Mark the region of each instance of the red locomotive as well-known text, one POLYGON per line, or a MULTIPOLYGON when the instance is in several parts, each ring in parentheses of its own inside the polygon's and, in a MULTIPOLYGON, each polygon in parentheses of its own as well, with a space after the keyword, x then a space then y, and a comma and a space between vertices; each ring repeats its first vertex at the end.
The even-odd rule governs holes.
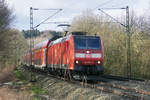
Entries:
MULTIPOLYGON (((35 46, 32 51, 32 65, 33 65, 37 68, 52 70, 59 71, 59 72, 64 73, 65 70, 68 70, 72 72, 72 73, 76 73, 81 74, 79 73, 90 74, 103 74, 104 68, 104 52, 102 40, 98 36, 94 36, 76 35, 67 35, 69 36, 61 37, 55 37, 46 41, 40 43, 35 46)), ((29 52, 28 51, 25 55, 24 60, 25 64, 28 65, 29 65, 31 56, 29 52)))

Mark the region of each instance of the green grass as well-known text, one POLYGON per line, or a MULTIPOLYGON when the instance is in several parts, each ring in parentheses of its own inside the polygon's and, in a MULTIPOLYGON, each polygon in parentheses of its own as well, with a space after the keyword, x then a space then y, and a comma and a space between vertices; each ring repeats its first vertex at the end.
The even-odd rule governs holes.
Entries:
POLYGON ((34 87, 32 84, 31 89, 34 94, 43 94, 47 92, 43 90, 37 85, 34 85, 34 87))
MULTIPOLYGON (((40 88, 40 85, 39 87, 36 83, 36 85, 32 84, 30 87, 31 91, 35 94, 44 94, 46 92, 40 88)), ((21 72, 17 69, 15 69, 14 72, 15 77, 17 78, 22 82, 26 83, 27 79, 26 81, 25 78, 21 72)))
POLYGON ((15 69, 14 72, 15 77, 22 81, 25 80, 25 79, 22 73, 17 69, 15 69))

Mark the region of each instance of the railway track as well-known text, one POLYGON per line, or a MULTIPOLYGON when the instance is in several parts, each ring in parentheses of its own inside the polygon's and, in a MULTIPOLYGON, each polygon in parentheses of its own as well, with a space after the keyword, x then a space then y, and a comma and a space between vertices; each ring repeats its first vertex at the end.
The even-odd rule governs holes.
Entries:
POLYGON ((132 78, 123 77, 119 76, 108 75, 104 75, 101 77, 108 79, 110 79, 122 81, 131 81, 132 79, 132 81, 145 82, 145 80, 144 79, 132 78))
MULTIPOLYGON (((143 86, 145 81, 143 80, 134 79, 132 80, 131 78, 131 82, 128 78, 128 80, 126 79, 119 79, 119 81, 117 76, 117 80, 115 76, 114 80, 113 78, 109 79, 111 78, 100 78, 103 79, 98 81, 94 84, 93 88, 94 88, 107 93, 110 93, 121 96, 122 97, 124 97, 128 99, 135 100, 150 100, 150 90, 146 90, 141 88, 142 89, 136 88, 137 83, 136 85, 137 81, 139 86, 140 85, 143 86)), ((92 84, 85 84, 89 87, 91 87, 90 85, 92 84)), ((147 85, 149 89, 150 89, 150 86, 148 85, 147 85)))
MULTIPOLYGON (((68 82, 68 83, 80 85, 85 87, 95 89, 97 91, 106 93, 120 96, 121 97, 128 100, 150 100, 150 91, 142 88, 143 89, 135 88, 137 87, 132 87, 133 85, 136 86, 137 84, 135 84, 138 80, 135 80, 136 82, 133 82, 134 80, 130 81, 131 80, 127 80, 121 81, 123 80, 118 81, 120 80, 113 78, 115 79, 111 78, 112 79, 108 78, 100 78, 103 79, 95 82, 87 82, 86 78, 85 76, 82 80, 78 81, 74 80, 71 79, 71 81, 68 77, 66 78, 50 74, 45 73, 47 72, 38 71, 34 69, 27 69, 30 70, 32 72, 44 75, 48 77, 52 77, 60 80, 64 80, 68 82)), ((138 84, 142 87, 144 87, 143 84, 138 84)), ((140 80, 139 79, 140 83, 144 82, 144 81, 140 80)), ((145 87, 150 88, 150 86, 146 85, 145 87)), ((26 71, 26 68, 22 67, 24 71, 25 69, 26 71)), ((46 81, 49 79, 45 80, 46 81)))
POLYGON ((148 97, 150 98, 150 92, 148 91, 147 91, 140 89, 135 89, 131 87, 127 87, 122 85, 117 85, 113 83, 114 84, 110 83, 98 82, 97 88, 98 88, 107 92, 108 92, 118 95, 127 97, 137 100, 143 100, 143 98, 148 97))

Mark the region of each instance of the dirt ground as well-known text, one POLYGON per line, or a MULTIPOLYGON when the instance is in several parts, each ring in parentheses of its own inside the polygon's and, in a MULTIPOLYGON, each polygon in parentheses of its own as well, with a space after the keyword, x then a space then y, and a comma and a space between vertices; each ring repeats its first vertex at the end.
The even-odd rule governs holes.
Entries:
POLYGON ((8 66, 10 67, 6 67, 2 69, 0 69, 0 83, 3 83, 15 80, 15 78, 13 74, 14 66, 8 66))
POLYGON ((21 91, 20 89, 14 89, 16 88, 13 89, 7 86, 2 86, 4 87, 0 87, 0 100, 30 100, 30 96, 29 92, 25 91, 21 91))
POLYGON ((20 86, 22 85, 18 86, 13 86, 13 83, 17 81, 18 79, 15 77, 13 72, 14 68, 13 66, 8 66, 10 67, 6 67, 0 70, 0 100, 30 100, 30 96, 29 92, 30 93, 25 87, 26 86, 20 86))

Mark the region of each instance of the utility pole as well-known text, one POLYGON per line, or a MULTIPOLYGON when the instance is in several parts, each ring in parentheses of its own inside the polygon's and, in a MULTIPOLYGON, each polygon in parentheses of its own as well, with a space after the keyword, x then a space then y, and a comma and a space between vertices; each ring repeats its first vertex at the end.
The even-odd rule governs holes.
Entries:
POLYGON ((30 59, 30 65, 32 65, 32 55, 33 57, 32 52, 32 46, 33 42, 32 44, 32 38, 33 26, 33 9, 34 8, 30 7, 30 56, 31 54, 30 59))
POLYGON ((105 9, 126 9, 126 25, 120 22, 116 19, 111 16, 107 13, 102 10, 103 9, 97 9, 99 10, 103 13, 108 16, 115 21, 126 28, 127 37, 126 40, 126 65, 124 71, 125 69, 125 73, 124 73, 127 78, 131 78, 131 52, 130 47, 131 49, 130 43, 131 45, 130 41, 131 43, 131 35, 130 30, 129 15, 129 7, 128 6, 125 8, 102 8, 105 9))
POLYGON ((40 25, 44 23, 55 15, 61 11, 63 10, 61 9, 44 9, 34 8, 30 7, 30 56, 31 54, 30 61, 30 65, 32 65, 32 59, 33 61, 32 57, 33 58, 32 48, 34 45, 34 41, 32 37, 32 33, 33 33, 35 28, 39 27, 40 25), (54 10, 58 11, 56 12, 52 15, 47 18, 37 25, 33 27, 33 10, 54 10))
POLYGON ((127 34, 126 45, 126 77, 131 78, 131 57, 130 44, 131 36, 129 22, 129 8, 127 5, 126 10, 126 30, 127 34))
MULTIPOLYGON (((15 69, 17 66, 17 40, 15 39, 15 69)), ((15 38, 18 36, 16 34, 16 37, 15 38)))

